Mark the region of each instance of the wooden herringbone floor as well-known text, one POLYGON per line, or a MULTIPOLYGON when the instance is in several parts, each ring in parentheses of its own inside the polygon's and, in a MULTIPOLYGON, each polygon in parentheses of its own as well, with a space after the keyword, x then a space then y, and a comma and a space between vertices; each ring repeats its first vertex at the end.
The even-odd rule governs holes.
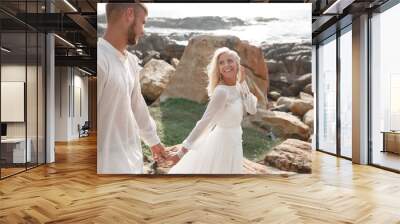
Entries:
POLYGON ((279 176, 258 176, 212 177, 208 176, 182 177, 171 177, 165 176, 151 177, 122 175, 118 176, 97 176, 96 171, 96 139, 91 137, 67 144, 57 144, 56 163, 40 167, 7 179, 0 181, 0 223, 184 223, 373 223, 400 223, 400 175, 368 166, 352 165, 350 161, 340 159, 318 152, 313 155, 313 175, 279 176))

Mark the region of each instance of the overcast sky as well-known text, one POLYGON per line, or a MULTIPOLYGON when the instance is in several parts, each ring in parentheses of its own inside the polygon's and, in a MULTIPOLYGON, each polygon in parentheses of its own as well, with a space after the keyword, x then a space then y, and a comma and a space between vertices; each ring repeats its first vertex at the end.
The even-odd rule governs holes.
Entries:
MULTIPOLYGON (((286 3, 145 3, 149 10, 149 17, 161 17, 180 18, 187 17, 210 16, 220 16, 244 18, 253 17, 264 17, 269 18, 273 17, 277 18, 300 19, 305 19, 311 21, 311 3, 298 3, 294 4, 286 3)), ((105 13, 105 3, 98 3, 97 5, 99 14, 105 13)))

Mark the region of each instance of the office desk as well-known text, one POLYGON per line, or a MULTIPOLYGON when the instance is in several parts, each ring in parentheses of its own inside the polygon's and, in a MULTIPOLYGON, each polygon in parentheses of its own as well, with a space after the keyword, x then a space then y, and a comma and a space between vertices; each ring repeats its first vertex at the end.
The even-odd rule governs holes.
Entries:
POLYGON ((381 152, 390 152, 398 154, 400 154, 400 131, 384 131, 380 133, 384 134, 383 135, 383 151, 381 152))
POLYGON ((2 160, 5 160, 5 163, 20 163, 31 162, 31 145, 32 143, 30 138, 27 138, 27 143, 26 152, 25 149, 25 138, 8 138, 4 139, 1 139, 1 154, 2 160))

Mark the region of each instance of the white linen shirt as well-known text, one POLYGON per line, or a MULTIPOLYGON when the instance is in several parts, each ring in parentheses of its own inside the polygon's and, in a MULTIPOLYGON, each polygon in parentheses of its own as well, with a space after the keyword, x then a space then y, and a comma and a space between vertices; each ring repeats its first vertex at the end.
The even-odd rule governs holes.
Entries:
POLYGON ((151 117, 144 99, 141 93, 139 72, 141 68, 138 64, 135 56, 125 50, 124 55, 112 46, 109 42, 102 38, 99 38, 97 49, 97 106, 98 110, 97 151, 97 173, 102 174, 139 174, 143 173, 143 154, 141 145, 140 136, 150 147, 161 142, 157 135, 155 122, 151 117))

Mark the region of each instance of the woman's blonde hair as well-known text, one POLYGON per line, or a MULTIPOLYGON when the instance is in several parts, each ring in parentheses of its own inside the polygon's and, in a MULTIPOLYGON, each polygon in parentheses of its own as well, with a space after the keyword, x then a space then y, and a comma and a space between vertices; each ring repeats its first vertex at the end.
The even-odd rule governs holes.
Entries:
POLYGON ((234 51, 226 47, 221 47, 223 48, 219 48, 215 51, 209 64, 207 67, 207 73, 209 80, 207 88, 208 93, 209 97, 211 97, 214 90, 222 78, 220 72, 219 74, 218 63, 219 57, 224 53, 226 53, 232 56, 237 64, 237 68, 238 70, 236 79, 239 80, 241 70, 240 67, 240 58, 238 54, 234 51))

